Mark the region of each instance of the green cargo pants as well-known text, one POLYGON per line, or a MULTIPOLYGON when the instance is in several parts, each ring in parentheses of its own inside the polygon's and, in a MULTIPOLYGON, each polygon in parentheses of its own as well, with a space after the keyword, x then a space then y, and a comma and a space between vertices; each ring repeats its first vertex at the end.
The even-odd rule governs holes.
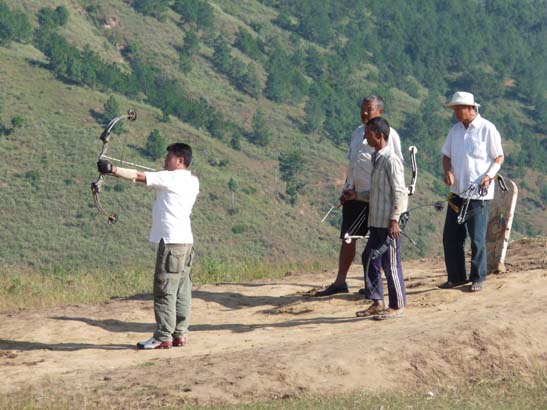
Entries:
POLYGON ((154 298, 154 309, 156 324, 156 329, 154 333, 154 338, 161 341, 171 341, 175 338, 187 335, 191 312, 191 289, 192 285, 191 274, 191 268, 193 256, 193 244, 165 244, 162 238, 158 246, 153 288, 154 298))

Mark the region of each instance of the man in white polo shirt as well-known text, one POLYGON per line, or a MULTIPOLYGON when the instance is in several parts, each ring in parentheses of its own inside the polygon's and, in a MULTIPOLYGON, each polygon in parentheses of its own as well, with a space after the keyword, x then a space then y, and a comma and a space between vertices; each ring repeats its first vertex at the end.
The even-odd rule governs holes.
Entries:
POLYGON ((192 283, 190 274, 193 254, 193 238, 190 217, 192 209, 199 191, 199 180, 188 170, 192 157, 192 149, 188 144, 176 143, 167 147, 167 152, 164 163, 164 170, 157 172, 139 172, 134 169, 127 169, 114 166, 108 161, 103 159, 98 162, 99 172, 142 183, 156 190, 156 199, 152 212, 152 226, 150 234, 150 241, 158 244, 153 290, 154 294, 154 309, 156 324, 156 329, 152 337, 145 341, 137 343, 138 349, 161 349, 186 345, 191 309, 191 289, 192 283))
POLYGON ((458 122, 452 127, 442 148, 443 158, 444 182, 450 187, 451 197, 446 216, 443 234, 443 245, 448 279, 439 287, 447 289, 472 281, 470 291, 475 292, 483 289, 487 271, 486 238, 489 205, 494 196, 494 185, 492 181, 502 165, 504 158, 500 135, 494 124, 481 117, 478 111, 479 104, 475 102, 473 93, 455 92, 447 106, 452 109, 458 122), (466 272, 464 247, 467 232, 471 240, 471 269, 469 279, 466 272), (470 199, 466 212, 471 217, 457 220, 466 199, 470 199), (472 183, 477 185, 477 190, 468 190, 472 183))

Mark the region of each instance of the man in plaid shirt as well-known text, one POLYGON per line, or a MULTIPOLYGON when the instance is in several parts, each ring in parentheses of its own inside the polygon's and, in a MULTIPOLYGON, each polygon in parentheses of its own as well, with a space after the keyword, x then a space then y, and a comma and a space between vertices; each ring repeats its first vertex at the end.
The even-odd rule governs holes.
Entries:
POLYGON ((362 256, 366 283, 365 298, 374 301, 367 309, 356 313, 358 317, 373 317, 380 320, 400 317, 404 316, 404 308, 406 301, 405 287, 400 256, 400 234, 399 219, 402 213, 406 211, 408 196, 404 178, 404 170, 402 162, 388 145, 390 130, 389 123, 381 116, 368 121, 366 132, 366 137, 369 145, 375 149, 372 159, 373 165, 369 205, 369 217, 370 237, 362 256), (389 296, 389 307, 385 309, 383 284, 381 278, 381 268, 384 272, 387 280, 389 296), (380 255, 373 255, 374 251, 380 248, 387 243, 387 251, 380 255))

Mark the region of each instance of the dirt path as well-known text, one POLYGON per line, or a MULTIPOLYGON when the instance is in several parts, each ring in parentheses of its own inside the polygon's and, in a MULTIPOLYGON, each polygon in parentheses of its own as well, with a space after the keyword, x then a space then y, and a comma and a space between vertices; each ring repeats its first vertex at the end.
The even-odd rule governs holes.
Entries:
POLYGON ((202 286, 195 289, 190 343, 184 347, 158 351, 136 351, 135 342, 149 337, 153 330, 152 302, 148 296, 113 301, 99 305, 75 305, 45 310, 0 314, 0 372, 5 380, 0 385, 0 395, 47 389, 62 397, 77 394, 115 399, 120 402, 158 397, 204 403, 288 397, 304 392, 323 393, 370 389, 417 389, 427 391, 469 378, 481 379, 517 372, 523 374, 547 363, 547 276, 545 241, 522 241, 511 245, 508 256, 509 273, 489 277, 484 292, 470 293, 466 289, 440 290, 436 286, 444 280, 443 260, 438 258, 403 263, 409 299, 405 318, 381 322, 356 318, 354 312, 362 308, 362 299, 356 292, 362 282, 361 266, 354 266, 349 274, 352 293, 319 300, 301 297, 301 292, 319 284, 327 284, 334 276, 333 272, 291 274, 277 281, 202 286))

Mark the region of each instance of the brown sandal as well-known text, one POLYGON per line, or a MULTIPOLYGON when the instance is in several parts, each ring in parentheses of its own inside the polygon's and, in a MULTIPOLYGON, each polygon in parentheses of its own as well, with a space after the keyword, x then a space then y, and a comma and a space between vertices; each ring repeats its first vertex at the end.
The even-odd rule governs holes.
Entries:
POLYGON ((373 305, 368 308, 364 310, 360 311, 358 311, 355 313, 357 317, 359 317, 363 318, 376 316, 383 313, 385 310, 385 308, 380 308, 376 306, 373 305))

